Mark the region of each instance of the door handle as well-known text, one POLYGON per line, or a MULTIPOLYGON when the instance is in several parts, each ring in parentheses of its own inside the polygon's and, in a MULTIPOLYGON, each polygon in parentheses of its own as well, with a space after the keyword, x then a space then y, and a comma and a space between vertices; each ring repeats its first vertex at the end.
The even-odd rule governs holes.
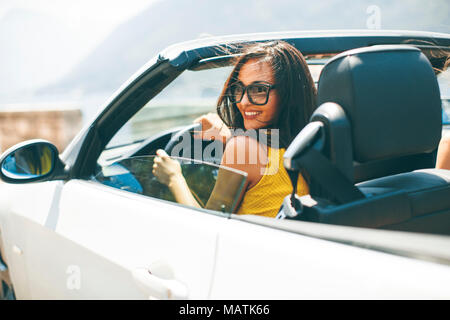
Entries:
POLYGON ((148 269, 143 268, 139 268, 132 271, 132 275, 134 280, 137 284, 140 290, 144 292, 151 299, 173 300, 182 299, 188 299, 188 291, 186 286, 177 280, 173 279, 165 279, 156 275, 152 274, 148 269))

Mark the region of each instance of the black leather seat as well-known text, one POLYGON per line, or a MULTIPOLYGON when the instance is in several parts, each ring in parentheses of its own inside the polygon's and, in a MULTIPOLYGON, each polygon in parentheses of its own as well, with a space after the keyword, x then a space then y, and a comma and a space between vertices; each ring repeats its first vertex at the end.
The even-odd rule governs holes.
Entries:
POLYGON ((385 45, 362 48, 341 53, 328 62, 322 71, 318 86, 318 102, 320 106, 313 115, 311 120, 323 123, 323 140, 321 151, 345 178, 357 187, 362 194, 360 198, 344 203, 337 203, 330 197, 311 193, 311 197, 302 198, 304 209, 301 218, 309 221, 366 227, 444 234, 450 234, 450 171, 434 169, 434 153, 440 140, 442 128, 442 114, 439 87, 431 65, 421 51, 413 47, 385 45))

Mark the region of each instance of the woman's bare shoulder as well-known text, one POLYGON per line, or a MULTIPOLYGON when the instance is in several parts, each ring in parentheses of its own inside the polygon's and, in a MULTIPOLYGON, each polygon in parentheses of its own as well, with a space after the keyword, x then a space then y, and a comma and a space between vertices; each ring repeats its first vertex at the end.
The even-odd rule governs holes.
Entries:
POLYGON ((256 154, 257 153, 265 154, 267 150, 266 146, 261 144, 254 138, 250 136, 238 135, 239 136, 234 136, 229 139, 225 147, 224 154, 225 159, 230 160, 241 160, 245 158, 246 162, 250 163, 253 162, 256 154))
POLYGON ((450 135, 448 132, 447 134, 443 135, 439 144, 437 157, 436 168, 443 169, 450 169, 450 135))
POLYGON ((267 162, 267 151, 266 147, 253 138, 248 136, 241 135, 239 136, 235 136, 229 139, 225 147, 224 154, 222 160, 222 165, 235 169, 247 172, 250 185, 251 186, 257 182, 261 178, 263 170, 260 169, 265 166, 267 162))
POLYGON ((446 132, 446 134, 445 132, 441 138, 441 143, 448 145, 450 144, 450 132, 446 132))

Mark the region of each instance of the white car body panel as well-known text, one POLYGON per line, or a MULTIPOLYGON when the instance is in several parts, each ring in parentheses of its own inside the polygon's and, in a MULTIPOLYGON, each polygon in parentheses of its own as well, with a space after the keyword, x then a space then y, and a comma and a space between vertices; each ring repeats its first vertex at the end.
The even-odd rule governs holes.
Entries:
POLYGON ((227 229, 223 229, 219 238, 217 259, 213 290, 211 295, 211 299, 450 299, 450 267, 442 265, 342 244, 233 220, 228 220, 227 229))
MULTIPOLYGON (((53 207, 56 211, 49 210, 52 206, 43 199, 48 199, 48 189, 52 183, 35 184, 20 187, 14 186, 14 195, 33 194, 33 200, 16 206, 8 213, 3 215, 1 229, 7 229, 11 234, 15 230, 25 230, 21 237, 12 237, 12 243, 6 244, 7 258, 11 265, 13 282, 20 284, 22 276, 28 273, 31 277, 17 288, 16 294, 19 299, 92 298, 149 298, 145 291, 138 294, 128 287, 135 282, 133 275, 136 270, 152 268, 152 264, 158 265, 159 273, 173 273, 175 278, 189 289, 188 298, 200 299, 208 297, 213 269, 217 231, 225 219, 214 215, 210 215, 171 204, 121 191, 92 182, 74 180, 65 184, 60 192, 54 190, 55 200, 53 207), (67 288, 67 282, 70 277, 67 273, 71 266, 79 267, 81 277, 81 284, 79 290, 71 290, 67 288), (16 263, 11 258, 13 246, 21 246, 21 261, 16 263), (17 220, 19 224, 12 228, 7 225, 17 220), (18 267, 19 263, 23 266, 22 273, 18 267)), ((134 283, 134 287, 138 288, 142 287, 142 283, 134 283)), ((17 203, 18 199, 11 199, 12 203, 17 203)))
POLYGON ((161 285, 146 277, 145 270, 154 268, 154 273, 160 273, 162 282, 173 276, 174 285, 187 292, 180 298, 197 299, 444 299, 450 298, 450 267, 442 265, 323 240, 218 216, 118 190, 92 182, 73 180, 67 183, 57 182, 2 187, 9 190, 10 210, 1 214, 1 229, 6 231, 3 237, 17 299, 138 299, 155 298, 152 294, 161 285), (79 288, 70 288, 73 267, 79 272, 79 288), (50 191, 55 196, 53 201, 48 200, 50 191), (30 201, 19 201, 26 196, 30 201))

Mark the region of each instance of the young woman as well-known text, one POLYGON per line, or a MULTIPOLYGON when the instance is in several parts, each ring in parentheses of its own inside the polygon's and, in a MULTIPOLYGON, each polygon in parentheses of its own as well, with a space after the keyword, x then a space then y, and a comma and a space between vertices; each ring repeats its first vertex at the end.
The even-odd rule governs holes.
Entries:
MULTIPOLYGON (((282 164, 283 155, 286 148, 307 123, 315 108, 316 90, 307 65, 302 55, 295 47, 281 40, 250 45, 239 58, 225 84, 218 101, 218 115, 208 114, 196 120, 202 123, 203 139, 222 139, 226 144, 221 165, 243 171, 247 173, 245 192, 241 198, 237 210, 237 214, 253 214, 271 217, 276 216, 285 196, 292 192, 292 187, 287 173, 282 164), (233 134, 234 129, 239 129, 240 135, 233 134)), ((154 163, 153 172, 161 182, 169 186, 178 203, 199 206, 190 192, 182 175, 178 163, 170 158, 162 150, 158 150, 154 163)), ((206 207, 213 209, 221 189, 226 188, 226 182, 219 175, 216 185, 206 207)), ((299 176, 297 194, 302 195, 310 193, 304 176, 299 176)))

